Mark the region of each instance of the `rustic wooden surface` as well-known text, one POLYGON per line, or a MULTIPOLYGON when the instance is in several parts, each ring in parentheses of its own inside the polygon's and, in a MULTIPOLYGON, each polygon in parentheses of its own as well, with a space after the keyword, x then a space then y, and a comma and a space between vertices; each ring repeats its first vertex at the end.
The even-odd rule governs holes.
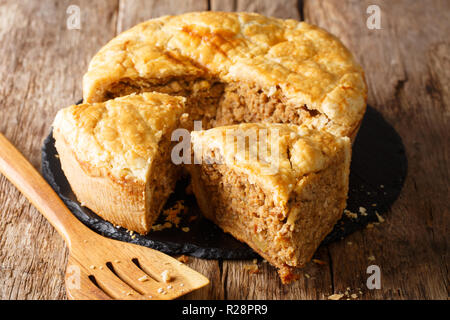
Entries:
MULTIPOLYGON (((448 219, 449 177, 450 44, 448 33, 450 26, 450 1, 422 1, 406 0, 386 1, 316 0, 257 0, 160 0, 68 0, 22 1, 0 0, 0 122, 0 129, 36 167, 40 168, 40 147, 57 110, 81 98, 81 78, 92 55, 113 36, 141 21, 161 15, 203 10, 252 11, 283 18, 302 19, 325 28, 342 39, 365 69, 369 92, 369 104, 379 110, 401 135, 407 151, 409 170, 403 192, 381 225, 355 233, 341 241, 319 249, 315 258, 325 261, 325 265, 309 263, 299 282, 286 286, 281 285, 273 268, 261 262, 259 274, 250 275, 244 266, 252 261, 212 261, 190 258, 189 265, 211 279, 211 285, 187 296, 191 299, 325 299, 333 293, 344 293, 348 287, 351 293, 363 292, 357 299, 449 299, 448 219), (369 290, 366 286, 366 269, 373 263, 381 268, 381 290, 369 290), (371 30, 366 27, 367 7, 373 3, 381 7, 381 30, 371 30), (81 30, 67 30, 68 5, 78 5, 81 10, 81 30)), ((0 299, 66 299, 63 277, 67 256, 64 242, 48 223, 4 177, 0 178, 0 299)))

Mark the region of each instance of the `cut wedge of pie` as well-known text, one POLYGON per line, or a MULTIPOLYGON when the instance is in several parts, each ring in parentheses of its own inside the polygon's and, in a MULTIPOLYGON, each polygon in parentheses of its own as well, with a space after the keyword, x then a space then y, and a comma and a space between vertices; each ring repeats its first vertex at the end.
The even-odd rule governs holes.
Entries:
POLYGON ((351 152, 350 138, 344 137, 336 137, 328 133, 311 130, 301 126, 282 124, 242 124, 215 128, 204 131, 194 131, 191 138, 196 164, 190 166, 193 190, 202 211, 206 217, 236 238, 246 243, 270 263, 278 268, 281 279, 285 284, 294 279, 293 268, 305 266, 321 242, 340 218, 346 203, 351 152))
POLYGON ((179 119, 184 110, 184 98, 157 93, 144 93, 137 95, 130 95, 100 103, 74 105, 59 111, 53 123, 53 133, 62 168, 78 200, 85 206, 112 223, 143 234, 147 233, 160 212, 168 196, 172 192, 179 174, 180 167, 175 166, 170 159, 171 149, 171 133, 179 126, 179 119))

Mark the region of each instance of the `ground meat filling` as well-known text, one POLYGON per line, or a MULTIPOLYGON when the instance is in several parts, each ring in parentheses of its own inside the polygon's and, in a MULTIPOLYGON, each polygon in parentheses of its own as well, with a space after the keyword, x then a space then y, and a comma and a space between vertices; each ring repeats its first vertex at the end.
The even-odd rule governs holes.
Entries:
POLYGON ((228 84, 220 101, 216 116, 215 126, 220 126, 229 124, 270 122, 271 123, 285 123, 298 124, 307 123, 315 125, 325 125, 328 121, 327 117, 314 110, 310 110, 303 106, 294 105, 288 102, 281 90, 277 86, 266 89, 260 87, 254 84, 246 83, 234 82, 228 84))
POLYGON ((200 178, 210 198, 210 202, 213 207, 214 215, 207 217, 238 239, 247 243, 264 257, 268 257, 273 262, 275 256, 277 267, 283 267, 286 261, 294 260, 294 253, 291 247, 289 230, 284 229, 285 221, 282 214, 287 208, 275 205, 271 196, 266 194, 258 185, 249 183, 245 174, 238 174, 225 165, 212 164, 201 166, 200 178))
POLYGON ((196 79, 192 80, 186 79, 171 79, 158 83, 154 83, 147 79, 134 80, 124 79, 109 88, 105 94, 105 100, 134 93, 153 92, 153 91, 177 96, 182 96, 187 98, 186 105, 186 109, 189 114, 188 121, 181 124, 192 130, 192 122, 195 120, 202 120, 202 128, 207 129, 212 127, 212 123, 215 118, 218 104, 224 92, 225 84, 213 79, 196 79))
MULTIPOLYGON (((208 129, 214 127, 242 123, 260 122, 306 124, 313 128, 320 128, 327 127, 330 121, 327 116, 316 110, 311 110, 304 106, 299 106, 288 102, 281 89, 276 86, 269 88, 263 88, 255 84, 242 82, 236 82, 224 83, 217 79, 211 78, 190 79, 189 78, 177 79, 154 80, 148 79, 124 79, 110 86, 104 96, 104 100, 135 93, 150 92, 154 91, 172 95, 183 96, 187 98, 186 106, 189 114, 189 121, 202 120, 202 129, 208 129)), ((192 129, 192 123, 187 123, 188 129, 192 129)))
POLYGON ((270 263, 278 268, 279 275, 285 284, 295 279, 293 272, 295 267, 302 267, 308 262, 323 239, 332 229, 341 216, 345 203, 348 186, 342 176, 345 169, 345 150, 336 155, 335 162, 321 171, 307 174, 301 177, 301 190, 292 191, 286 204, 276 204, 272 193, 257 183, 250 183, 249 178, 245 173, 237 171, 223 164, 206 164, 193 168, 195 180, 194 190, 199 190, 200 202, 203 211, 206 217, 239 240, 244 241, 270 263))
POLYGON ((150 224, 154 223, 158 217, 161 210, 170 194, 172 193, 181 171, 181 167, 174 165, 170 158, 173 145, 170 139, 170 135, 163 139, 159 146, 160 153, 155 157, 152 167, 149 171, 150 175, 146 187, 148 197, 146 199, 146 205, 150 224))

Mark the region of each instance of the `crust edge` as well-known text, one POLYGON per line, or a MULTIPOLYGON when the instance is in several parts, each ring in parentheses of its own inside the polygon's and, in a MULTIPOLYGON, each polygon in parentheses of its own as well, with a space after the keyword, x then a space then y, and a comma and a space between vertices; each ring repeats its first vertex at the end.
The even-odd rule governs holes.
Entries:
POLYGON ((120 184, 115 181, 99 170, 94 171, 82 165, 77 158, 75 154, 58 130, 54 128, 53 133, 55 140, 55 146, 58 153, 62 169, 67 178, 72 189, 77 198, 83 206, 87 207, 104 219, 112 223, 137 232, 141 234, 147 233, 150 229, 152 223, 146 213, 146 204, 145 183, 133 182, 129 182, 126 184, 120 184))

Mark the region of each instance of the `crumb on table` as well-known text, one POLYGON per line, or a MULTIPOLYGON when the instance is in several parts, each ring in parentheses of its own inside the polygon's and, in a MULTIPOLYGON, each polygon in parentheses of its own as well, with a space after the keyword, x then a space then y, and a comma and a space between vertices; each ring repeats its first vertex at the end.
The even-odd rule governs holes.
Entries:
POLYGON ((357 219, 358 217, 358 215, 357 214, 350 211, 346 209, 344 210, 344 214, 348 217, 352 219, 357 219))
POLYGON ((259 267, 257 264, 246 264, 248 265, 244 265, 244 270, 248 271, 251 274, 256 274, 260 272, 259 267))
POLYGON ((312 259, 313 262, 320 265, 326 265, 326 262, 322 260, 318 259, 312 259))
POLYGON ((172 227, 172 223, 168 222, 163 223, 165 224, 156 224, 152 226, 152 230, 155 231, 160 231, 165 229, 170 228, 172 227))
POLYGON ((171 281, 171 277, 168 270, 164 270, 161 274, 161 277, 164 283, 167 283, 171 281))
POLYGON ((328 295, 328 300, 340 300, 343 296, 344 298, 344 294, 333 294, 329 296, 328 295))
POLYGON ((178 215, 181 213, 185 213, 187 208, 186 208, 184 204, 184 200, 177 200, 173 207, 164 210, 162 214, 166 216, 165 221, 174 224, 177 228, 182 218, 178 215))

